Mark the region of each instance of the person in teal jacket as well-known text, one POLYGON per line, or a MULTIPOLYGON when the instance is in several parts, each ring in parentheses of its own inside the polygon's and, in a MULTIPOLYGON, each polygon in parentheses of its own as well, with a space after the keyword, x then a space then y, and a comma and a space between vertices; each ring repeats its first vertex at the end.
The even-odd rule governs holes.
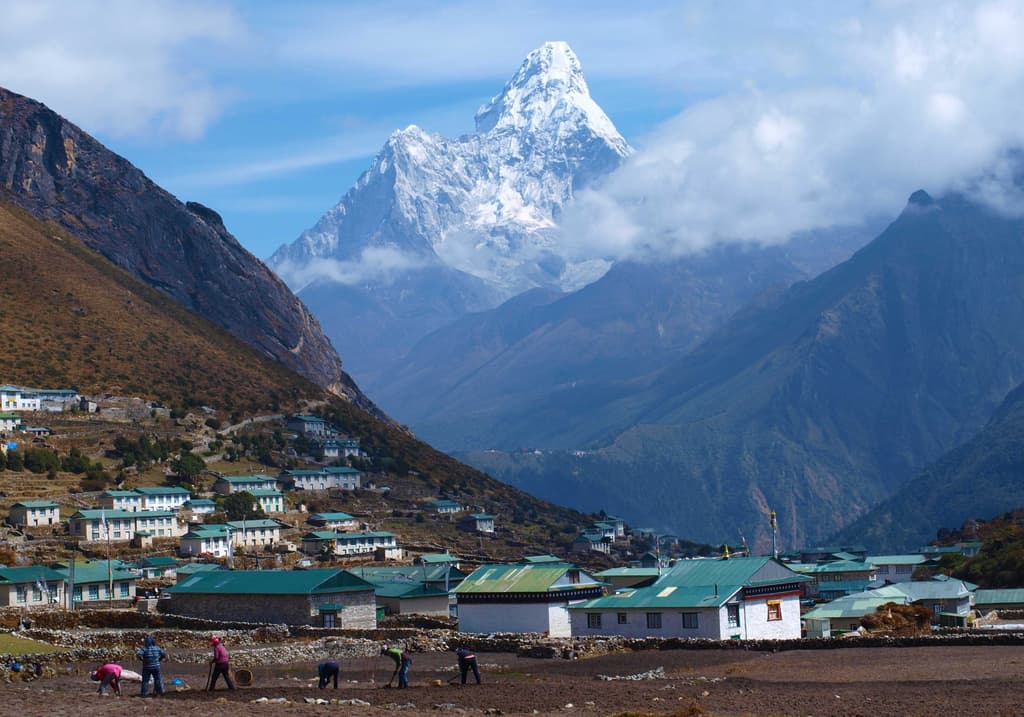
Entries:
POLYGON ((395 670, 388 682, 389 686, 396 674, 398 677, 398 688, 408 688, 408 676, 412 661, 411 655, 407 652, 396 647, 392 648, 381 647, 381 654, 390 657, 395 663, 395 670))

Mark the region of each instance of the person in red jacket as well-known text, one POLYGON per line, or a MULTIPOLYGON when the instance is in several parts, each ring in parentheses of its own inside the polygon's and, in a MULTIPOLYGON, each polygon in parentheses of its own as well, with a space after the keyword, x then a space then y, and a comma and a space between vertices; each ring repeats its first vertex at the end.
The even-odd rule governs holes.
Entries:
POLYGON ((115 663, 108 663, 103 665, 89 675, 91 680, 100 682, 98 694, 103 695, 106 687, 109 685, 115 695, 121 696, 120 683, 120 679, 123 667, 115 663))
POLYGON ((210 644, 213 648, 213 656, 211 660, 212 668, 209 684, 207 688, 208 692, 213 690, 219 676, 223 676, 228 689, 234 690, 235 686, 231 677, 229 667, 229 654, 219 638, 213 637, 210 644))

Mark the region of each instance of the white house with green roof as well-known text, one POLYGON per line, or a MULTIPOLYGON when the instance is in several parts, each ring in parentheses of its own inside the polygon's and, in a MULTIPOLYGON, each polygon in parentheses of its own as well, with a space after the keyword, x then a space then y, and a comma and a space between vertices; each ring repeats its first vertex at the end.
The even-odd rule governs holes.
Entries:
POLYGON ((277 485, 277 478, 268 475, 261 474, 257 475, 227 476, 220 476, 212 485, 212 490, 217 493, 227 495, 235 492, 276 489, 277 485))
POLYGON ((347 532, 327 531, 314 531, 302 536, 301 550, 308 555, 322 555, 327 554, 340 557, 346 557, 364 555, 373 555, 382 560, 398 560, 402 558, 403 552, 394 533, 383 531, 347 532))
POLYGON ((597 579, 575 565, 563 564, 496 564, 482 565, 463 580, 455 590, 460 632, 477 633, 507 632, 546 633, 554 637, 565 637, 571 634, 569 611, 571 606, 599 596, 603 593, 603 586, 597 579))
POLYGON ((680 560, 650 586, 622 589, 610 595, 570 606, 572 636, 619 635, 627 637, 682 637, 716 639, 798 639, 800 635, 800 599, 803 584, 809 580, 771 557, 741 557, 737 558, 680 560))
POLYGON ((424 504, 425 508, 440 514, 453 514, 461 512, 465 510, 465 506, 457 501, 446 499, 437 499, 424 504))
POLYGON ((327 466, 319 469, 295 469, 282 471, 278 477, 278 484, 285 490, 327 490, 331 489, 354 490, 361 487, 362 472, 354 468, 346 466, 327 466))
POLYGON ((284 496, 282 492, 276 489, 255 489, 248 492, 255 498, 256 504, 262 509, 264 513, 278 513, 285 512, 285 507, 284 496))
POLYGON ((155 487, 140 487, 133 490, 142 496, 142 510, 166 510, 175 511, 180 510, 183 505, 191 499, 192 495, 188 490, 179 486, 159 486, 155 487))
POLYGON ((111 511, 115 510, 120 511, 137 512, 143 510, 143 496, 135 490, 107 490, 100 494, 97 500, 99 507, 106 510, 111 511))
POLYGON ((181 510, 190 513, 193 517, 209 515, 216 512, 216 505, 213 500, 204 498, 192 498, 182 505, 181 510))
POLYGON ((231 535, 233 545, 237 547, 262 548, 272 547, 281 542, 281 524, 272 519, 250 519, 239 521, 229 521, 225 524, 231 535))
POLYGON ((342 568, 300 570, 222 571, 198 573, 181 580, 166 592, 171 596, 169 611, 175 614, 211 620, 268 623, 354 629, 376 629, 376 606, 373 585, 342 568))
POLYGON ((291 430, 293 430, 309 438, 318 438, 333 437, 335 434, 333 427, 322 417, 310 414, 297 414, 289 416, 286 420, 286 426, 291 430))
POLYGON ((339 512, 321 512, 313 514, 308 517, 306 522, 322 530, 327 528, 327 530, 344 532, 357 529, 358 523, 354 517, 348 513, 337 511, 339 512))
POLYGON ((65 597, 64 592, 65 588, 64 575, 46 566, 34 565, 17 567, 0 567, 0 607, 14 607, 26 609, 45 607, 54 604, 64 605, 65 597))
POLYGON ((895 602, 901 605, 907 604, 905 598, 899 597, 874 595, 871 591, 867 591, 842 597, 816 607, 804 614, 803 618, 806 628, 806 638, 828 638, 856 631, 860 628, 862 617, 875 613, 882 605, 895 602))
POLYGON ((915 570, 926 565, 930 561, 922 554, 895 554, 893 555, 869 555, 864 560, 874 566, 876 576, 873 585, 911 581, 915 570))
POLYGON ((22 418, 19 414, 10 412, 0 413, 0 432, 5 433, 9 433, 14 432, 23 428, 22 418))
POLYGON ((457 522, 457 527, 466 531, 490 534, 495 532, 495 516, 487 513, 475 513, 464 517, 457 522))
POLYGON ((222 524, 213 524, 194 527, 182 536, 179 541, 179 555, 186 557, 194 557, 203 556, 215 558, 226 558, 231 554, 232 537, 227 526, 222 524))
POLYGON ((831 600, 847 595, 864 591, 877 579, 876 567, 871 563, 857 560, 835 560, 833 561, 814 564, 787 564, 791 569, 813 579, 805 585, 804 594, 809 597, 831 600))
POLYGON ((69 564, 62 565, 55 568, 56 572, 60 573, 70 585, 73 580, 72 598, 76 606, 88 607, 91 603, 97 605, 115 603, 121 605, 128 603, 135 597, 137 573, 119 560, 110 561, 98 560, 96 561, 76 561, 73 567, 69 564))
POLYGON ((53 501, 41 500, 43 501, 21 501, 11 505, 7 522, 11 525, 17 527, 33 527, 57 525, 61 522, 60 511, 60 504, 53 501))
POLYGON ((132 540, 138 532, 154 537, 179 537, 185 533, 185 528, 178 520, 176 513, 169 511, 135 511, 96 509, 79 510, 68 519, 69 533, 89 541, 105 540, 124 542, 132 540))

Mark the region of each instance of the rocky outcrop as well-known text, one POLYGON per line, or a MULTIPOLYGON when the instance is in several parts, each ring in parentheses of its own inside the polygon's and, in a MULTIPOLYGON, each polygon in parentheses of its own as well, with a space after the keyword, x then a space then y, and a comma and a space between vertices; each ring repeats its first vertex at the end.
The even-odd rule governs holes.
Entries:
POLYGON ((218 213, 195 203, 183 204, 122 157, 40 103, 0 88, 0 198, 10 201, 41 219, 53 221, 115 264, 265 354, 321 386, 342 395, 365 408, 373 407, 342 368, 341 360, 315 318, 274 273, 248 251, 227 231, 218 213))

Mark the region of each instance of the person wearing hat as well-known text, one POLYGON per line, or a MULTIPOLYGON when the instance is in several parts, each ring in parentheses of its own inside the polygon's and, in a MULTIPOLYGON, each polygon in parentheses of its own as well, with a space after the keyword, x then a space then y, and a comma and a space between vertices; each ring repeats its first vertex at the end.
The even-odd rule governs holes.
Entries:
POLYGON ((90 674, 91 680, 100 682, 98 694, 103 695, 105 688, 109 685, 116 696, 121 696, 120 679, 123 668, 119 664, 113 663, 106 663, 90 674))
POLYGON ((162 696, 164 692, 161 667, 161 662, 167 659, 167 653, 157 645, 155 639, 151 636, 145 636, 143 647, 136 651, 136 655, 143 663, 141 679, 141 696, 147 696, 150 678, 152 678, 155 696, 162 696))
POLYGON ((408 676, 412 661, 412 656, 407 652, 396 647, 393 648, 381 647, 381 655, 390 657, 395 662, 395 670, 388 682, 389 686, 396 675, 398 676, 398 688, 408 688, 408 676))
POLYGON ((333 659, 329 659, 319 663, 318 668, 319 688, 324 689, 333 677, 333 685, 334 689, 338 689, 338 680, 340 669, 339 663, 333 659))
POLYGON ((223 676, 228 689, 234 690, 235 686, 230 674, 229 665, 229 657, 228 652, 218 637, 211 638, 210 644, 213 648, 213 655, 211 660, 212 670, 207 690, 213 692, 217 680, 219 676, 223 676))

